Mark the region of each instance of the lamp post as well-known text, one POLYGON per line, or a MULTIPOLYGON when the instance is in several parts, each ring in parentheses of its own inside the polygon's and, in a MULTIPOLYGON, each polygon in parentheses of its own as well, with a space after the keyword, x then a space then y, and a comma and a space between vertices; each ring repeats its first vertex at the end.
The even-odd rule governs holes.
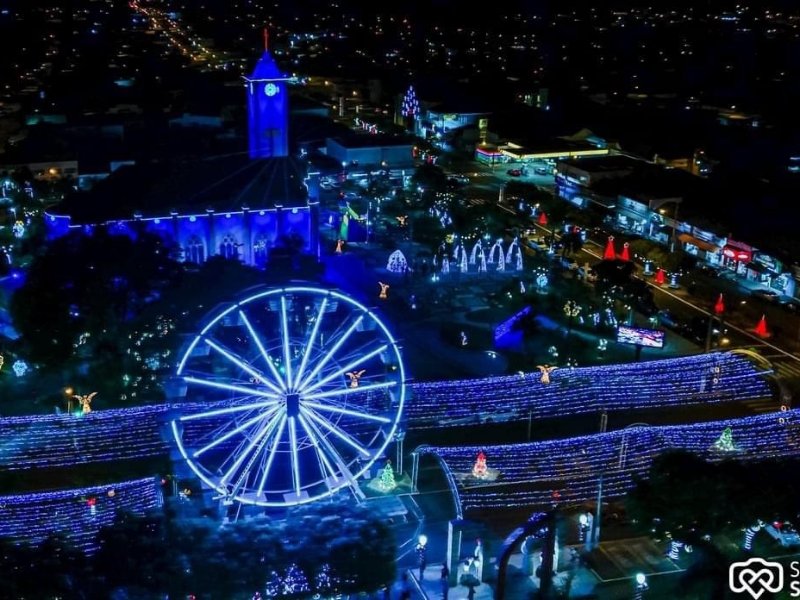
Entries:
MULTIPOLYGON (((596 510, 594 519, 591 523, 591 530, 587 542, 587 550, 599 546, 600 540, 600 524, 602 512, 602 501, 604 472, 601 469, 598 480, 598 488, 596 504, 596 510)), ((636 427, 648 427, 650 424, 640 422, 630 424, 623 428, 617 469, 620 471, 624 468, 627 455, 627 433, 625 430, 636 427)), ((601 419, 601 428, 600 433, 605 433, 607 424, 607 417, 604 412, 604 416, 601 419)))
POLYGON ((635 575, 634 600, 642 600, 644 593, 649 587, 647 581, 646 575, 640 572, 635 575))
POLYGON ((428 538, 424 533, 418 536, 418 543, 416 547, 416 551, 418 559, 419 573, 419 581, 422 582, 427 564, 427 546, 428 538))
POLYGON ((67 414, 71 414, 72 410, 72 406, 74 397, 74 389, 71 387, 66 387, 63 392, 65 396, 67 404, 67 414))

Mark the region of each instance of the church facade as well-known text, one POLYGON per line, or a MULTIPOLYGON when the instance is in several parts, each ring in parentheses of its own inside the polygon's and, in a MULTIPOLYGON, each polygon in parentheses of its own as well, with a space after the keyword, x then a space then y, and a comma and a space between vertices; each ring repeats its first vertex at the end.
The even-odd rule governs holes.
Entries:
POLYGON ((248 111, 248 151, 191 161, 127 166, 121 168, 87 192, 78 192, 46 212, 45 221, 48 238, 58 237, 74 231, 89 233, 99 227, 112 233, 135 236, 141 233, 156 234, 175 250, 179 260, 200 264, 214 255, 237 259, 246 264, 262 268, 268 267, 271 254, 279 252, 318 255, 318 175, 309 172, 306 163, 289 156, 288 125, 288 77, 282 74, 269 53, 265 51, 250 77, 244 78, 248 111))

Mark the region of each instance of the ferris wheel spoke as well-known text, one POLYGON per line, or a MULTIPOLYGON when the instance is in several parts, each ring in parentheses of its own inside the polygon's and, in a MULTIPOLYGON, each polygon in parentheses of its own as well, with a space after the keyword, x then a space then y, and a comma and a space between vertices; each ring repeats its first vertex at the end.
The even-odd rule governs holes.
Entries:
POLYGON ((326 295, 322 301, 319 309, 315 318, 314 324, 304 349, 301 361, 295 379, 293 387, 296 389, 303 377, 308 361, 309 357, 313 350, 314 343, 324 315, 328 299, 326 295))
POLYGON ((224 474, 220 480, 221 485, 225 485, 228 481, 239 469, 252 452, 258 445, 259 449, 264 446, 260 443, 266 440, 267 436, 274 428, 275 422, 281 420, 278 418, 264 424, 260 431, 254 435, 253 439, 249 443, 240 453, 229 470, 224 474))
POLYGON ((266 349, 264 347, 259 336, 258 336, 249 320, 243 310, 239 309, 239 314, 240 318, 245 325, 250 335, 267 365, 275 381, 279 384, 283 391, 286 391, 286 387, 282 377, 278 371, 274 363, 266 349))
POLYGON ((285 367, 285 386, 287 389, 291 389, 292 376, 290 346, 289 347, 290 337, 290 333, 288 327, 287 316, 286 297, 281 295, 281 335, 285 367))
POLYGON ((363 315, 359 315, 346 331, 341 336, 327 353, 323 355, 319 361, 298 387, 298 389, 303 389, 327 364, 334 356, 339 349, 356 329, 360 324, 363 319, 363 315))
POLYGON ((197 457, 209 450, 228 440, 235 435, 244 431, 264 419, 269 419, 276 411, 280 409, 280 406, 275 406, 265 413, 260 413, 254 417, 246 421, 242 424, 221 436, 216 438, 211 442, 193 453, 193 457, 197 457))
POLYGON ((304 394, 314 391, 332 380, 345 374, 351 371, 360 365, 366 362, 375 356, 385 351, 388 347, 388 345, 383 345, 366 354, 359 357, 333 372, 326 375, 321 379, 312 385, 303 390, 304 394))
POLYGON ((277 430, 277 431, 274 437, 265 463, 262 469, 262 473, 259 482, 256 495, 258 498, 262 495, 268 475, 277 453, 277 449, 279 445, 287 419, 285 412, 281 415, 277 430))
POLYGON ((251 456, 242 470, 235 484, 233 486, 233 494, 237 493, 248 481, 250 477, 250 473, 258 458, 262 453, 269 440, 270 436, 275 429, 280 418, 276 418, 269 422, 265 428, 269 431, 262 438, 254 452, 251 452, 251 456))
MULTIPOLYGON (((225 383, 196 378, 191 376, 183 376, 185 382, 228 391, 238 392, 247 396, 254 396, 269 399, 269 402, 263 402, 258 405, 254 405, 253 408, 261 406, 268 406, 277 403, 281 396, 255 389, 239 385, 225 383)), ((240 407, 229 407, 238 409, 240 407)))
POLYGON ((204 339, 207 345, 223 356, 235 365, 243 370, 258 381, 269 388, 277 394, 281 394, 282 390, 272 382, 264 376, 264 374, 254 369, 246 362, 218 344, 209 338, 204 339))
POLYGON ((324 451, 324 449, 319 439, 314 432, 312 427, 305 418, 302 413, 298 413, 298 420, 301 426, 311 440, 313 446, 324 469, 326 469, 332 479, 336 481, 339 479, 334 468, 330 463, 324 451))
MULTIPOLYGON (((338 467, 342 475, 351 485, 355 485, 355 480, 349 468, 346 460, 337 450, 331 442, 315 423, 312 418, 305 420, 309 428, 315 433, 321 444, 327 451, 330 456, 338 467)), ((301 417, 303 411, 301 410, 301 417)))
POLYGON ((304 401, 312 401, 327 398, 333 398, 348 395, 353 395, 378 389, 383 389, 397 385, 395 381, 389 381, 373 384, 361 385, 355 388, 351 387, 320 392, 302 395, 304 401))
POLYGON ((291 456, 292 478, 296 495, 299 496, 301 483, 300 479, 299 462, 297 443, 296 424, 295 416, 288 417, 291 452, 291 456))
POLYGON ((302 404, 307 407, 315 409, 318 411, 331 412, 356 417, 362 419, 376 421, 382 423, 390 423, 392 419, 378 415, 374 415, 332 405, 321 404, 313 401, 304 400, 302 404))
POLYGON ((360 453, 363 457, 369 457, 370 453, 349 435, 319 415, 309 407, 309 403, 305 403, 300 410, 304 412, 307 416, 327 430, 342 441, 350 446, 360 453))

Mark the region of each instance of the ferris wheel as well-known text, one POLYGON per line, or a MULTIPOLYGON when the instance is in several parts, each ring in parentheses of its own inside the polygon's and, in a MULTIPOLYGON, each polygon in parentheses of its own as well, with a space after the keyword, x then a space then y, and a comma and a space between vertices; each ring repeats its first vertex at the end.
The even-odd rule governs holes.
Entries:
POLYGON ((179 450, 195 474, 225 501, 266 506, 282 506, 311 502, 350 485, 357 489, 357 480, 381 457, 396 431, 405 401, 405 374, 399 347, 383 322, 367 307, 336 291, 310 287, 290 287, 254 293, 230 305, 210 319, 185 350, 176 373, 186 384, 186 401, 180 415, 170 423, 179 450))

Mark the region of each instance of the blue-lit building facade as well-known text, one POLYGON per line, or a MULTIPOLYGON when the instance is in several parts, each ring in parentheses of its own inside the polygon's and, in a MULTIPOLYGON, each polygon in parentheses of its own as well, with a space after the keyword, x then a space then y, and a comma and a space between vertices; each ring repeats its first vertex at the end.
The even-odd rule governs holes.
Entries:
POLYGON ((75 193, 45 213, 47 236, 52 239, 76 230, 90 233, 99 227, 113 234, 138 235, 142 233, 157 234, 172 248, 179 260, 200 264, 214 255, 237 259, 246 264, 265 268, 274 252, 285 252, 318 255, 318 218, 319 176, 309 172, 305 162, 289 156, 287 78, 281 74, 269 53, 265 51, 250 77, 244 79, 248 111, 248 151, 181 162, 126 165, 89 190, 75 193))

